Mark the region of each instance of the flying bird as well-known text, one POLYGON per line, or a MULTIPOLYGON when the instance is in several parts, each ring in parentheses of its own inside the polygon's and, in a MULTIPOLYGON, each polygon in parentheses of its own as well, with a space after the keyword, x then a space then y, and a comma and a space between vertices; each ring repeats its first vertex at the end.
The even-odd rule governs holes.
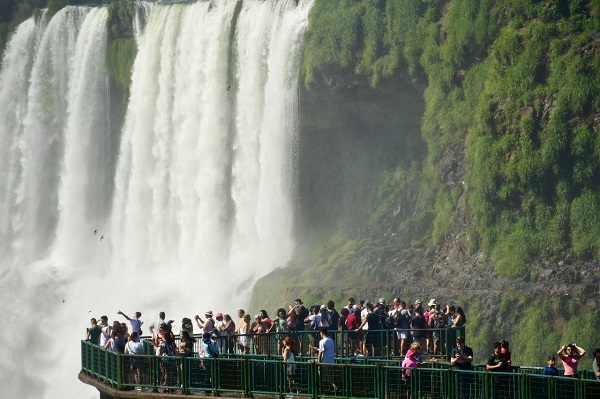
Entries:
POLYGON ((104 239, 104 235, 102 235, 100 239, 102 241, 104 239))
POLYGON ((93 233, 95 236, 98 230, 96 228, 93 233))
POLYGON ((231 87, 232 86, 228 86, 227 89, 227 91, 230 91, 231 87))

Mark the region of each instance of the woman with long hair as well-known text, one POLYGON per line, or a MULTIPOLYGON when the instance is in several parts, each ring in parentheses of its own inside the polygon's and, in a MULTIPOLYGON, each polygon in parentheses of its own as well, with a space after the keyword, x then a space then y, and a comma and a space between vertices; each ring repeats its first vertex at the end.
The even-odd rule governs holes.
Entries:
POLYGON ((180 343, 178 348, 180 356, 186 357, 193 356, 195 339, 194 337, 190 335, 188 330, 182 330, 180 334, 180 343))
MULTIPOLYGON (((163 359, 160 359, 160 377, 161 385, 165 387, 174 386, 175 382, 174 376, 176 375, 177 363, 176 359, 169 359, 165 357, 172 357, 176 356, 177 348, 174 338, 172 334, 170 325, 164 323, 159 326, 158 342, 158 346, 155 346, 156 355, 164 357, 163 359)), ((164 393, 170 393, 174 391, 172 388, 165 388, 164 393)))
POLYGON ((296 358, 297 354, 296 349, 296 342, 287 336, 283 340, 283 362, 288 363, 286 367, 286 373, 288 384, 290 394, 295 386, 295 382, 294 378, 296 370, 296 358))

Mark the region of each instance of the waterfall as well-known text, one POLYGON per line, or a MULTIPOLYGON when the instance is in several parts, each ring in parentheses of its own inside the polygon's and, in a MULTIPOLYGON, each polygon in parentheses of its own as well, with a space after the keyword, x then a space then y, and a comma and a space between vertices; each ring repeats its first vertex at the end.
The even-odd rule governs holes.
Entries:
POLYGON ((0 78, 0 281, 5 288, 0 295, 9 325, 9 349, 0 363, 0 382, 8 398, 98 397, 96 392, 75 380, 80 367, 79 345, 91 318, 107 314, 110 321, 120 320, 116 310, 143 312, 142 320, 151 322, 161 310, 177 320, 210 310, 233 313, 246 303, 255 280, 289 261, 294 250, 295 160, 297 138, 298 76, 303 34, 313 0, 223 0, 176 4, 139 3, 133 23, 138 49, 132 72, 132 82, 122 131, 111 131, 111 103, 109 74, 106 65, 108 11, 105 7, 66 7, 49 20, 44 13, 21 24, 11 38, 3 56, 0 78))

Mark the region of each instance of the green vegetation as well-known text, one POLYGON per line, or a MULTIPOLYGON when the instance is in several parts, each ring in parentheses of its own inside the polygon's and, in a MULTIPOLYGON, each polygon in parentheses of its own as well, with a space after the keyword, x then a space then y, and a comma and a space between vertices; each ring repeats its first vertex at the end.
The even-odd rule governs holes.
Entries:
MULTIPOLYGON (((418 266, 428 252, 439 251, 456 244, 456 237, 465 232, 464 250, 477 258, 484 271, 520 281, 534 281, 539 275, 529 267, 536 259, 552 262, 567 258, 576 264, 600 259, 600 92, 600 0, 402 0, 317 0, 312 10, 304 50, 302 76, 308 89, 326 83, 335 89, 366 81, 376 90, 387 91, 389 80, 401 77, 423 91, 425 107, 421 121, 421 133, 427 149, 425 160, 414 158, 410 167, 401 163, 382 174, 369 206, 368 222, 339 231, 318 231, 313 242, 299 248, 288 277, 308 284, 297 289, 315 297, 316 304, 334 295, 339 286, 353 286, 353 292, 374 292, 372 288, 400 287, 403 297, 420 293, 404 286, 403 270, 423 272, 418 266), (372 284, 369 291, 350 283, 372 284)), ((476 297, 461 298, 469 316, 469 343, 484 360, 494 340, 512 338, 516 363, 539 364, 561 344, 574 341, 589 349, 596 345, 591 340, 600 322, 588 309, 575 307, 585 299, 582 295, 551 305, 538 297, 525 300, 523 292, 499 295, 500 303, 489 304, 476 297), (490 321, 489 313, 497 313, 498 324, 490 321)), ((266 279, 256 286, 265 289, 266 279)))
MULTIPOLYGON (((422 185, 433 192, 427 195, 435 216, 430 227, 422 230, 433 246, 443 243, 455 223, 457 204, 466 204, 469 216, 469 252, 481 251, 497 272, 509 276, 521 276, 527 273, 527 263, 539 256, 553 258, 571 250, 579 257, 598 256, 600 248, 598 208, 600 204, 600 144, 595 117, 600 107, 600 57, 595 50, 600 18, 600 1, 587 1, 443 0, 370 1, 331 0, 317 1, 311 13, 303 66, 305 85, 315 85, 319 74, 329 74, 338 69, 368 78, 375 87, 385 78, 409 72, 414 82, 425 84, 425 110, 422 121, 422 134, 427 144, 428 156, 419 173, 422 185), (466 164, 463 187, 457 189, 456 181, 447 181, 449 161, 466 164)), ((390 216, 384 209, 394 198, 383 197, 372 213, 380 221, 390 216)))

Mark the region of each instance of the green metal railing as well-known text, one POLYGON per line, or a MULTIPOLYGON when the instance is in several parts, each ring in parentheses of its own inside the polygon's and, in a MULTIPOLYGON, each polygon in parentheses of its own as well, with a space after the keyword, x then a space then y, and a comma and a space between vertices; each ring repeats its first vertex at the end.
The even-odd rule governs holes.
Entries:
MULTIPOLYGON (((298 351, 301 356, 317 356, 314 352, 309 349, 310 345, 317 346, 320 339, 318 331, 306 330, 307 331, 261 334, 246 334, 226 336, 221 336, 217 338, 222 356, 247 355, 266 356, 269 360, 281 355, 283 337, 289 337, 296 341, 298 351)), ((355 356, 355 351, 359 342, 364 342, 369 333, 368 358, 391 358, 400 355, 398 335, 399 331, 393 330, 379 330, 366 332, 342 331, 328 331, 334 342, 335 353, 336 357, 349 358, 355 356)), ((414 330, 408 330, 409 335, 417 331, 423 331, 427 334, 437 331, 443 341, 451 344, 443 346, 447 349, 436 356, 448 360, 457 335, 465 336, 465 327, 458 328, 414 330)), ((194 352, 200 353, 202 344, 201 334, 195 334, 194 352)), ((150 354, 153 349, 152 343, 148 340, 144 345, 145 352, 150 354)), ((180 338, 176 337, 176 342, 180 338)))
POLYGON ((196 357, 165 357, 149 355, 120 355, 103 349, 86 341, 81 342, 82 373, 120 390, 142 387, 144 391, 174 390, 186 394, 204 391, 216 395, 227 392, 239 393, 248 398, 256 394, 281 396, 290 395, 314 399, 336 397, 359 399, 442 398, 499 399, 503 398, 518 399, 600 399, 600 383, 590 371, 581 372, 581 379, 566 377, 551 377, 538 374, 536 368, 517 367, 513 373, 493 373, 485 371, 458 371, 451 368, 448 363, 438 362, 410 370, 399 367, 397 361, 387 359, 339 358, 335 364, 319 364, 313 360, 287 363, 277 359, 268 359, 264 356, 220 357, 216 359, 196 357))

